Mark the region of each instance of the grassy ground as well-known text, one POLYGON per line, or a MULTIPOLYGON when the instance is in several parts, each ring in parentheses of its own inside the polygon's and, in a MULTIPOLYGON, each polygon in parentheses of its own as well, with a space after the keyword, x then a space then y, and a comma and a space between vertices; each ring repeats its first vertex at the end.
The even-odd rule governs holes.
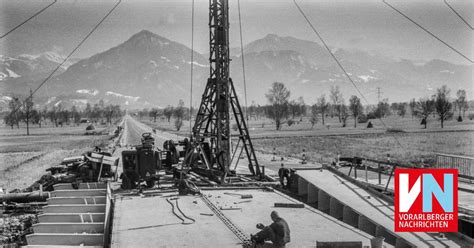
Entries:
MULTIPOLYGON (((257 120, 250 120, 248 126, 256 149, 263 152, 272 153, 274 147, 278 154, 289 156, 296 156, 301 157, 304 149, 310 160, 330 162, 339 154, 343 156, 362 156, 377 159, 385 159, 389 153, 392 160, 404 163, 418 163, 422 161, 429 162, 435 158, 435 153, 445 153, 461 155, 474 156, 474 120, 465 119, 463 123, 452 120, 446 121, 443 129, 438 121, 432 117, 428 121, 428 128, 424 129, 419 119, 408 117, 403 118, 396 116, 390 116, 381 120, 371 120, 375 128, 367 129, 367 124, 359 124, 355 128, 352 120, 348 120, 347 127, 342 127, 337 118, 328 118, 323 126, 320 121, 312 129, 308 118, 304 118, 297 124, 290 126, 284 123, 281 130, 276 131, 274 125, 271 120, 265 118, 257 120)), ((189 122, 185 121, 180 131, 175 130, 173 118, 169 123, 165 120, 154 121, 142 119, 143 122, 155 128, 172 132, 181 135, 189 135, 189 122)))
POLYGON ((24 127, 12 129, 5 127, 0 128, 0 169, 0 187, 9 191, 16 188, 21 189, 29 186, 44 174, 46 169, 55 164, 59 164, 64 157, 79 155, 91 149, 96 146, 100 146, 106 143, 110 137, 108 134, 109 129, 105 127, 98 127, 95 131, 102 134, 94 135, 85 135, 86 123, 79 126, 71 126, 57 127, 48 126, 40 128, 36 126, 30 129, 30 136, 26 136, 26 131, 24 127))

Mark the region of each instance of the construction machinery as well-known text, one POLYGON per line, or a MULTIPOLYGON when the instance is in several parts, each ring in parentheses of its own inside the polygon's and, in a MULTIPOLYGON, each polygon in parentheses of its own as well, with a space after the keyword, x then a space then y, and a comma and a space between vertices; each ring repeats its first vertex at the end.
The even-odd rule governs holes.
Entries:
POLYGON ((293 247, 352 247, 365 247, 374 239, 386 239, 389 244, 398 247, 437 246, 454 246, 446 238, 434 237, 424 233, 392 233, 393 219, 393 210, 390 205, 363 190, 367 186, 342 174, 333 174, 326 164, 307 168, 283 169, 279 176, 284 187, 274 189, 253 184, 264 176, 264 169, 259 166, 232 80, 229 75, 229 31, 228 0, 210 0, 209 16, 210 36, 210 74, 195 121, 190 139, 178 141, 168 140, 163 143, 163 151, 155 147, 155 141, 150 132, 142 134, 141 145, 122 152, 123 171, 122 176, 122 189, 141 188, 143 182, 152 187, 163 170, 177 172, 180 180, 176 183, 174 174, 169 185, 152 190, 128 191, 112 190, 113 183, 95 186, 104 188, 90 189, 88 184, 77 190, 60 190, 67 185, 58 185, 51 200, 54 204, 48 206, 46 214, 41 217, 34 234, 26 236, 30 245, 64 245, 134 247, 153 247, 163 245, 178 247, 194 246, 201 247, 255 247, 248 234, 255 231, 253 221, 268 220, 269 211, 277 207, 292 224, 291 229, 299 235, 292 241, 293 247), (229 183, 235 173, 234 158, 239 159, 244 150, 247 158, 249 171, 253 178, 243 182, 244 187, 229 183), (231 112, 238 131, 238 140, 233 150, 230 130, 231 112), (67 235, 62 227, 58 233, 44 233, 50 222, 57 226, 71 228, 67 235), (81 203, 66 207, 56 203, 68 200, 81 203), (202 180, 208 184, 198 188, 191 179, 202 180), (195 173, 225 185, 217 188, 215 182, 203 180, 195 173), (174 223, 170 222, 171 218, 182 220, 174 223), (189 172, 189 181, 184 174, 189 172), (236 201, 236 197, 245 200, 236 201), (63 220, 66 215, 68 223, 63 220))
POLYGON ((142 182, 146 182, 147 187, 152 187, 159 178, 158 171, 161 167, 161 152, 154 147, 154 139, 150 133, 143 133, 141 140, 142 144, 137 146, 131 150, 126 150, 122 152, 122 157, 123 171, 120 177, 122 180, 122 189, 133 189, 140 186, 142 182))
POLYGON ((242 109, 240 105, 234 85, 229 73, 230 56, 229 51, 229 31, 228 0, 211 0, 209 17, 210 39, 209 45, 210 49, 209 61, 210 65, 210 73, 195 120, 190 139, 186 139, 176 142, 168 139, 163 145, 163 151, 154 148, 154 141, 150 132, 142 135, 142 145, 131 151, 126 151, 122 153, 124 171, 121 177, 123 181, 122 186, 127 189, 136 187, 140 181, 145 181, 151 185, 152 181, 156 179, 155 174, 162 164, 169 168, 174 165, 180 164, 182 165, 174 168, 185 174, 191 170, 221 184, 226 183, 226 178, 235 175, 235 169, 231 167, 235 158, 239 159, 244 150, 248 163, 248 168, 251 175, 260 180, 263 175, 260 169, 249 133, 242 109), (231 131, 230 126, 231 112, 238 131, 238 139, 235 149, 231 149, 231 131), (159 156, 163 154, 163 161, 159 156))
MULTIPOLYGON (((210 73, 195 120, 190 139, 186 139, 178 141, 168 140, 163 144, 163 164, 169 167, 182 163, 176 169, 183 173, 193 171, 212 180, 222 184, 226 182, 227 177, 236 175, 235 170, 231 165, 236 164, 244 150, 247 157, 249 173, 257 179, 262 179, 263 177, 249 133, 242 109, 240 105, 234 85, 229 73, 230 64, 229 45, 229 31, 228 0, 211 0, 209 17, 210 39, 209 45, 210 49, 209 61, 210 65, 210 73), (238 131, 238 135, 231 135, 230 123, 232 115, 238 131), (232 136, 238 138, 235 148, 231 149, 232 136)), ((148 165, 141 165, 145 160, 134 159, 140 164, 137 168, 148 165)), ((127 153, 127 156, 132 156, 132 153, 127 153)), ((131 176, 136 181, 137 176, 131 176)), ((148 139, 151 135, 141 139, 148 139)), ((126 167, 124 156, 124 168, 126 167)))
POLYGON ((209 44, 210 52, 209 56, 210 72, 193 127, 190 142, 184 158, 184 165, 200 174, 224 184, 227 176, 236 174, 231 166, 235 154, 244 151, 248 161, 248 167, 251 174, 258 177, 262 175, 255 153, 244 117, 229 70, 230 57, 229 52, 229 9, 228 0, 211 0, 209 8, 209 35, 210 39, 209 44), (231 151, 231 133, 230 126, 231 112, 238 130, 238 142, 235 149, 231 151))

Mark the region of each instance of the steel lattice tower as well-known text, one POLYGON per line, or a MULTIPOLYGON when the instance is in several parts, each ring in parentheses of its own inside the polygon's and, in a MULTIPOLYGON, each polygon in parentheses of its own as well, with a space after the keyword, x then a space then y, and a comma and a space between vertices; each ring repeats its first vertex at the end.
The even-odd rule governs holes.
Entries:
POLYGON ((239 131, 239 144, 242 143, 242 147, 245 151, 249 162, 249 169, 252 174, 260 175, 260 170, 250 138, 243 114, 231 79, 229 75, 229 65, 230 61, 229 48, 229 32, 228 0, 210 0, 209 8, 209 26, 210 30, 209 37, 210 53, 209 57, 210 67, 210 73, 192 131, 194 146, 200 151, 201 159, 211 173, 218 172, 222 183, 229 173, 231 160, 230 135, 230 111, 233 112, 239 131))

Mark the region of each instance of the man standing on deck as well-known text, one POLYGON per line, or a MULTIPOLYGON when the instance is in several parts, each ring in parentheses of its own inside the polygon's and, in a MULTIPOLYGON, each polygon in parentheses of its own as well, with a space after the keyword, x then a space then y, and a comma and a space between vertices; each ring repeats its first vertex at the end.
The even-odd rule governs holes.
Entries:
POLYGON ((282 218, 279 215, 276 211, 272 211, 270 216, 273 222, 270 226, 265 226, 261 223, 257 224, 257 228, 262 230, 256 234, 251 236, 252 241, 258 244, 263 244, 266 240, 270 240, 275 248, 282 248, 286 247, 286 243, 290 243, 290 232, 289 227, 286 221, 282 218))
POLYGON ((283 163, 282 162, 281 167, 278 172, 279 177, 282 188, 286 189, 290 187, 290 170, 287 168, 285 168, 283 163))

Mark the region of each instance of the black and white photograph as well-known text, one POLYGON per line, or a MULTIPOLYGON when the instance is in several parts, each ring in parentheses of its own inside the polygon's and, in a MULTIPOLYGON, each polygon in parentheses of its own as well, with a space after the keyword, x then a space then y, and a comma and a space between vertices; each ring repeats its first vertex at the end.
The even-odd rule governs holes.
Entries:
POLYGON ((474 247, 474 0, 0 0, 0 248, 145 247, 341 248, 474 247))

